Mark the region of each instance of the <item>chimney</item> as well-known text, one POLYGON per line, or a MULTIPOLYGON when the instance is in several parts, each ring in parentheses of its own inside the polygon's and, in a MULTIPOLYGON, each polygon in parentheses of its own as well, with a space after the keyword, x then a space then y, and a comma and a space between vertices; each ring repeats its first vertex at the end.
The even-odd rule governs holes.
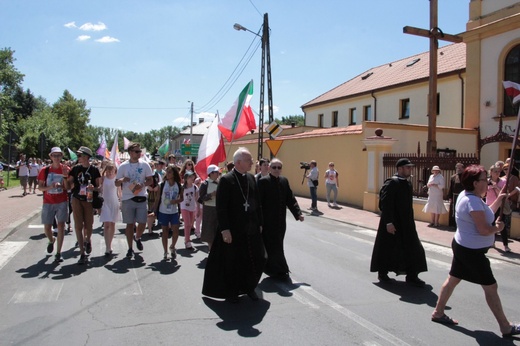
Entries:
POLYGON ((200 124, 204 122, 204 118, 199 118, 199 124, 200 124))
POLYGON ((291 128, 295 128, 296 124, 295 122, 291 122, 291 128))

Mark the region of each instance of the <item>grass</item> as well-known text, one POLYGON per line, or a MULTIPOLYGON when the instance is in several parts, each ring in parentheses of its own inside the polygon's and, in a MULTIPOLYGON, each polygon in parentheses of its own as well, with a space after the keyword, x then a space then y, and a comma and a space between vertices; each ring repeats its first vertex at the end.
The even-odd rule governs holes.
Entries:
POLYGON ((3 171, 2 176, 3 174, 4 183, 4 187, 9 188, 15 187, 19 187, 20 186, 20 182, 19 179, 16 178, 16 171, 10 171, 9 174, 10 174, 9 179, 9 186, 8 183, 8 173, 7 171, 3 171))

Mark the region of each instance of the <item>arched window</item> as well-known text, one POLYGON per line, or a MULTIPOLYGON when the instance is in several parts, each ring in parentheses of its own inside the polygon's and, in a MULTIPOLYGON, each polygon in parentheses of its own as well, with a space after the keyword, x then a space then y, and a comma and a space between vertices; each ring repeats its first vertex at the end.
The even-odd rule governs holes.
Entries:
MULTIPOLYGON (((510 50, 506 57, 504 69, 504 81, 511 81, 516 83, 520 83, 520 45, 517 45, 510 50)), ((504 91, 504 105, 503 114, 506 116, 517 116, 519 107, 518 103, 514 108, 510 99, 504 91)))

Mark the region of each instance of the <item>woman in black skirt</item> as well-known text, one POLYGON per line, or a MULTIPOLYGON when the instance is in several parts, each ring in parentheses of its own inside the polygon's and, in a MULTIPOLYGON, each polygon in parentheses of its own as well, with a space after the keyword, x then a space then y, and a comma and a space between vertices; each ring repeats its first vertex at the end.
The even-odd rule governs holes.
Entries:
POLYGON ((493 226, 494 214, 501 204, 505 194, 501 193, 493 204, 488 207, 482 200, 487 190, 487 177, 486 170, 481 166, 472 165, 466 168, 462 174, 461 181, 465 190, 459 195, 455 208, 456 212, 455 216, 457 228, 452 244, 453 257, 451 269, 447 279, 442 286, 436 306, 431 318, 435 322, 450 325, 459 324, 456 320, 449 317, 444 313, 445 307, 456 286, 463 280, 481 285, 484 291, 487 303, 498 323, 503 337, 509 337, 520 333, 520 325, 511 324, 504 313, 497 289, 497 283, 494 277, 486 254, 488 250, 494 243, 495 233, 501 232, 505 225, 498 219, 493 226))

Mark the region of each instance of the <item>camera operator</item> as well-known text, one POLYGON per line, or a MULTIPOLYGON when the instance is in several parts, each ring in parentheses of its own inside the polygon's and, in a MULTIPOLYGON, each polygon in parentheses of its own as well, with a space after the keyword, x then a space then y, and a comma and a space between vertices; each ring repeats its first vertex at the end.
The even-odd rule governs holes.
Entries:
POLYGON ((311 200, 312 200, 310 210, 317 211, 317 189, 319 176, 319 172, 317 166, 317 164, 315 160, 311 160, 309 164, 310 168, 310 170, 306 177, 308 181, 308 185, 310 190, 311 200))

